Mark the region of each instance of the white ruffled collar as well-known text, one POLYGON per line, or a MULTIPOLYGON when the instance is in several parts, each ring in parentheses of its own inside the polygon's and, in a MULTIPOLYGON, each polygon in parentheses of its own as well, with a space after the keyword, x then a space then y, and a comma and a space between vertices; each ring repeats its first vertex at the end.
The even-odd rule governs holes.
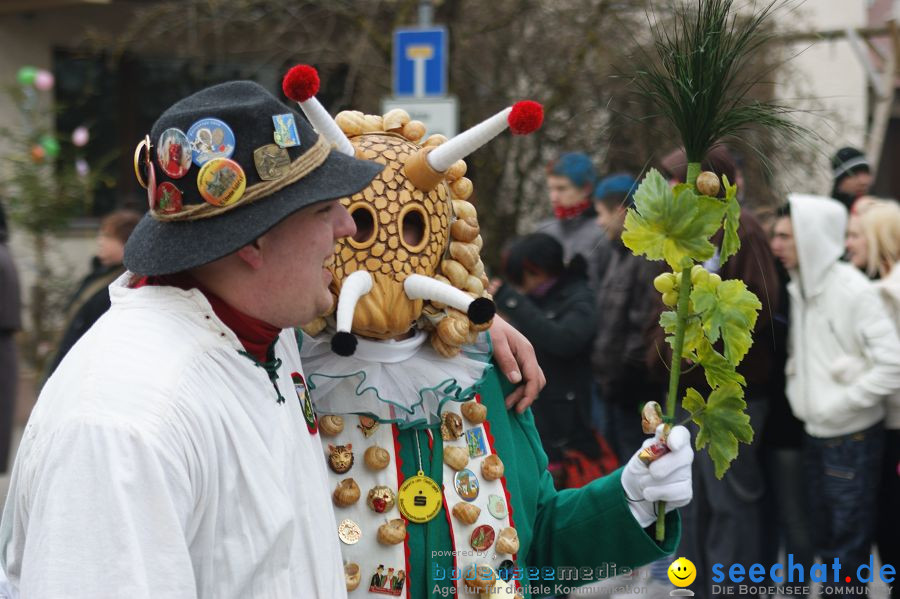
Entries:
POLYGON ((427 341, 428 334, 418 330, 413 337, 399 341, 376 341, 360 339, 354 356, 342 357, 332 353, 330 346, 331 336, 325 333, 313 338, 304 333, 301 351, 301 360, 310 386, 312 399, 318 414, 349 414, 354 413, 371 415, 384 422, 393 422, 402 425, 434 425, 440 421, 441 408, 446 401, 466 401, 474 395, 475 389, 490 368, 490 346, 486 335, 482 335, 477 344, 464 348, 464 352, 453 358, 445 358, 436 352, 427 341))

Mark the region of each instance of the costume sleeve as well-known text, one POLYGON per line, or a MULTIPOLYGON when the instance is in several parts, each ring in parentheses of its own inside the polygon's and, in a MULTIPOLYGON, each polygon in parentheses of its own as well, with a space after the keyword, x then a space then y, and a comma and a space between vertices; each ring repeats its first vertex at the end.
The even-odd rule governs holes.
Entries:
POLYGON ((12 526, 10 542, 3 548, 8 575, 23 597, 88 599, 119 598, 140 599, 161 598, 187 599, 196 597, 196 587, 188 547, 187 532, 195 501, 184 456, 137 431, 104 422, 75 422, 65 424, 42 439, 39 430, 20 460, 4 514, 4 527, 12 526))
POLYGON ((873 287, 867 287, 860 295, 856 305, 857 309, 853 310, 856 333, 860 345, 863 349, 868 367, 847 389, 850 404, 861 407, 870 407, 882 402, 884 398, 900 390, 900 343, 895 326, 892 322, 884 305, 873 287))
POLYGON ((680 537, 680 519, 676 512, 670 512, 666 519, 666 538, 660 546, 636 521, 630 511, 621 484, 621 469, 595 480, 582 488, 556 491, 550 474, 546 467, 548 462, 529 411, 520 418, 532 449, 538 457, 538 509, 528 563, 540 567, 597 567, 606 564, 620 568, 634 568, 670 554, 677 548, 680 537))
POLYGON ((494 299, 500 312, 509 317, 510 323, 524 335, 538 350, 564 358, 580 354, 596 333, 596 311, 593 295, 586 289, 575 293, 567 303, 564 313, 552 319, 526 295, 520 293, 506 283, 498 292, 494 299))

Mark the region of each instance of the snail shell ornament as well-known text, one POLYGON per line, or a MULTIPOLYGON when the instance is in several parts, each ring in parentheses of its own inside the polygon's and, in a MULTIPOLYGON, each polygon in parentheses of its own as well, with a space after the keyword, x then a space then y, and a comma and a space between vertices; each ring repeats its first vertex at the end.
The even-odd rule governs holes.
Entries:
POLYGON ((334 436, 341 433, 344 427, 343 418, 337 415, 324 415, 319 420, 319 430, 326 436, 334 436))
POLYGON ((504 465, 500 458, 495 454, 491 454, 484 458, 481 467, 481 472, 484 479, 489 481, 496 480, 502 477, 504 473, 504 465))
POLYGON ((361 578, 359 565, 351 562, 344 565, 346 589, 349 591, 355 590, 360 584, 361 578))
POLYGON ((662 409, 659 403, 655 401, 649 401, 644 406, 641 413, 642 417, 642 432, 646 434, 654 434, 658 426, 663 423, 663 416, 662 409))
POLYGON ((375 446, 368 447, 364 453, 364 462, 369 469, 376 470, 382 470, 390 463, 390 456, 387 450, 379 446, 375 445, 375 446))
POLYGON ((503 529, 499 532, 495 546, 495 551, 499 553, 509 554, 511 555, 517 553, 519 549, 519 541, 517 531, 511 527, 503 529))
POLYGON ((457 439, 463 435, 463 424, 460 416, 451 412, 447 412, 442 415, 442 421, 440 429, 442 438, 445 441, 452 441, 457 439))
POLYGON ((353 478, 340 480, 333 494, 333 502, 340 507, 347 507, 357 502, 361 494, 360 488, 353 478))
POLYGON ((356 223, 356 234, 338 241, 334 261, 329 267, 334 277, 330 288, 337 308, 327 316, 332 349, 340 355, 352 355, 356 348, 356 334, 377 339, 394 339, 418 326, 430 332, 433 348, 447 358, 458 354, 462 345, 473 342, 475 334, 488 328, 496 309, 486 291, 477 213, 471 201, 473 182, 464 176, 467 168, 463 159, 509 127, 513 134, 528 134, 540 127, 544 115, 539 103, 521 101, 449 140, 436 134, 425 138, 425 126, 397 108, 380 117, 346 110, 333 119, 315 97, 320 84, 314 68, 298 64, 287 73, 282 85, 285 95, 297 102, 317 131, 342 153, 383 164, 385 169, 363 190, 341 201, 356 223), (450 327, 439 327, 440 322, 450 317, 453 309, 459 322, 450 327))
POLYGON ((498 577, 497 573, 489 564, 477 564, 473 563, 466 568, 463 577, 463 585, 468 589, 474 590, 479 594, 493 586, 498 577))
POLYGON ((467 525, 474 524, 477 520, 482 509, 466 501, 461 501, 454 506, 451 513, 461 522, 467 525))
POLYGON ((407 534, 406 529, 406 524, 403 519, 398 518, 389 521, 378 528, 377 535, 377 540, 381 543, 387 545, 392 545, 402 543, 405 539, 407 534))
POLYGON ((454 470, 459 471, 465 468, 469 461, 469 455, 467 449, 460 447, 448 446, 443 449, 443 461, 454 470))
POLYGON ((461 411, 466 420, 473 425, 477 425, 482 423, 486 420, 487 414, 487 408, 476 401, 469 401, 461 405, 461 411))

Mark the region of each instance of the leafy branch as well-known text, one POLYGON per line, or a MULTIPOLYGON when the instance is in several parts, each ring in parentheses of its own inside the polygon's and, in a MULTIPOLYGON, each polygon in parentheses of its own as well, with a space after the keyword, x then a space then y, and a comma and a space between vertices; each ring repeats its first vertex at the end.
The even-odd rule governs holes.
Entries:
MULTIPOLYGON (((710 172, 701 173, 701 163, 709 149, 724 138, 738 139, 749 127, 763 127, 788 138, 808 131, 788 118, 792 110, 780 105, 751 99, 750 91, 760 80, 747 68, 752 55, 771 38, 770 18, 783 0, 771 0, 760 11, 744 16, 733 10, 733 0, 697 0, 691 3, 673 3, 674 22, 651 24, 654 57, 646 54, 633 79, 637 89, 678 131, 688 159, 686 182, 670 187, 658 171, 650 170, 634 195, 635 205, 627 213, 622 241, 634 254, 665 261, 672 270, 653 281, 665 304, 673 308, 659 318, 673 352, 664 421, 673 424, 677 407, 682 362, 686 360, 701 367, 711 391, 706 399, 694 388, 687 389, 682 405, 699 428, 695 442, 698 450, 706 447, 720 479, 737 455, 739 442, 750 443, 754 437, 743 397, 746 381, 736 370, 752 343, 752 331, 762 304, 741 280, 722 281, 718 274, 707 272, 702 265, 717 254, 720 266, 740 249, 738 231, 740 212, 736 186, 710 172), (717 249, 709 239, 721 229, 724 237, 717 249)), ((659 503, 656 538, 663 540, 665 505, 659 503)))
MULTIPOLYGON (((740 279, 722 281, 718 274, 708 272, 700 263, 714 256, 715 248, 708 239, 719 229, 725 229, 722 247, 739 248, 737 227, 728 225, 729 206, 736 203, 736 187, 723 180, 726 193, 723 199, 700 193, 693 182, 670 187, 658 171, 651 169, 635 193, 635 204, 627 214, 623 242, 633 253, 653 259, 664 259, 675 271, 659 275, 653 283, 665 304, 676 309, 662 313, 660 321, 673 352, 664 420, 670 424, 675 420, 682 363, 685 359, 702 368, 711 392, 707 401, 696 389, 689 388, 682 405, 700 429, 695 441, 698 449, 709 446, 709 454, 715 465, 716 474, 720 479, 737 455, 739 442, 750 443, 754 437, 744 399, 745 378, 735 370, 753 343, 751 335, 761 303, 740 279)), ((664 521, 661 517, 657 523, 657 538, 664 538, 664 521)))

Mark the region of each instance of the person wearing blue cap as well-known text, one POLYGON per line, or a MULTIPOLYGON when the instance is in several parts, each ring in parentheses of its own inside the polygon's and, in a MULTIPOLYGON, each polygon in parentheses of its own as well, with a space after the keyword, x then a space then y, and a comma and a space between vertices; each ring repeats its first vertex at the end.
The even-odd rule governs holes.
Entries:
POLYGON ((587 262, 588 283, 593 289, 597 288, 609 258, 609 245, 603 233, 596 225, 596 214, 590 198, 597 178, 590 157, 580 152, 570 152, 562 154, 547 165, 547 186, 554 217, 538 224, 536 231, 551 235, 563 245, 565 262, 569 262, 575 254, 581 254, 587 262))
POLYGON ((632 253, 621 241, 627 209, 634 204, 633 195, 638 183, 632 175, 619 173, 611 175, 601 180, 595 188, 594 197, 598 229, 604 230, 610 243, 610 259, 596 292, 598 314, 600 323, 594 343, 592 358, 593 373, 606 408, 607 436, 619 460, 626 461, 631 454, 631 448, 643 438, 641 429, 636 424, 639 408, 647 401, 660 401, 664 391, 663 386, 649 375, 645 364, 646 344, 644 333, 654 315, 657 295, 653 287, 653 280, 662 270, 661 263, 649 261, 632 253))

